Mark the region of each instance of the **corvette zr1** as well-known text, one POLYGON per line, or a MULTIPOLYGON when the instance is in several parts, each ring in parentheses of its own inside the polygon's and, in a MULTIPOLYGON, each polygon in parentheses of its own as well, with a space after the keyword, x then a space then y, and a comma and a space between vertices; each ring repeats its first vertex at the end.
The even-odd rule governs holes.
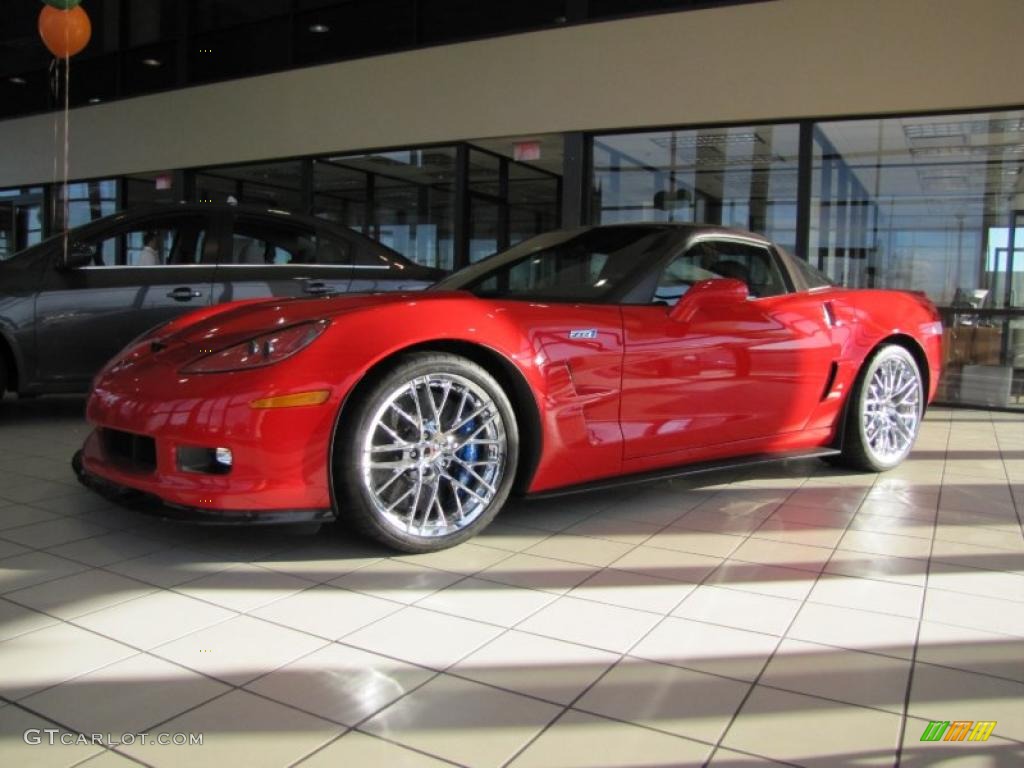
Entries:
POLYGON ((942 330, 935 308, 922 294, 837 287, 804 262, 752 233, 700 225, 630 224, 563 230, 540 235, 453 274, 425 292, 243 302, 204 309, 161 326, 128 345, 97 374, 86 412, 93 429, 73 463, 81 481, 103 492, 157 507, 165 516, 218 523, 344 520, 391 547, 410 552, 432 551, 460 543, 486 527, 512 494, 551 494, 628 480, 773 459, 817 456, 865 471, 885 471, 907 458, 939 380, 942 330))

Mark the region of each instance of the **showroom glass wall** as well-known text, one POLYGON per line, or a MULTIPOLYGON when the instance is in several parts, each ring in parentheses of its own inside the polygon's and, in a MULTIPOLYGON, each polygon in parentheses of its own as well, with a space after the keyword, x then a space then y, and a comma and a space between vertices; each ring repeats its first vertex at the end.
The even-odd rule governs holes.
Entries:
POLYGON ((42 187, 27 187, 4 190, 0 190, 0 262, 20 250, 40 242, 43 236, 43 221, 44 191, 42 187))
POLYGON ((590 217, 594 223, 630 221, 700 221, 740 227, 761 233, 811 261, 838 283, 853 287, 907 289, 925 292, 940 308, 945 325, 946 363, 940 394, 942 401, 1024 409, 1024 109, 999 112, 658 130, 593 136, 590 217))
MULTIPOLYGON (((761 232, 826 272, 834 281, 847 286, 922 290, 940 307, 946 327, 946 369, 939 396, 945 401, 1024 409, 1024 109, 995 112, 630 131, 588 136, 590 161, 572 173, 584 183, 563 185, 561 156, 545 151, 546 169, 470 143, 332 155, 74 182, 69 187, 68 215, 73 226, 125 206, 162 199, 229 200, 301 211, 338 221, 391 246, 417 262, 449 269, 474 261, 529 236, 559 226, 561 210, 584 211, 582 222, 567 214, 566 224, 638 221, 711 222, 761 232)), ((0 190, 0 258, 58 228, 63 207, 59 184, 0 190)), ((559 147, 558 136, 543 139, 559 147)))

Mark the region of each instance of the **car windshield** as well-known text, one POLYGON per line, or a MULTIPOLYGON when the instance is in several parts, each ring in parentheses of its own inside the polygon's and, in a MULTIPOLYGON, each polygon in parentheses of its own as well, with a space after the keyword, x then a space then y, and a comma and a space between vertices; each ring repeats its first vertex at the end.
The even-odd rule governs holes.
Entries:
POLYGON ((480 297, 503 297, 528 300, 602 302, 613 300, 647 262, 646 256, 668 235, 669 227, 624 225, 550 233, 533 238, 457 272, 433 286, 433 290, 467 290, 480 297))

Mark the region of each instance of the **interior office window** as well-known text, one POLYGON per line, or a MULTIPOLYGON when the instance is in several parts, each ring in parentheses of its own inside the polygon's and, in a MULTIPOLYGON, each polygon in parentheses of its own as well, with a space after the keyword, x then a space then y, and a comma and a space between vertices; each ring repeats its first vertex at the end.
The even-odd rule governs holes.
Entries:
MULTIPOLYGON (((67 188, 67 225, 70 229, 114 213, 117 208, 118 181, 113 179, 98 179, 89 181, 68 183, 67 188)), ((57 219, 55 225, 57 229, 62 228, 61 220, 65 207, 65 186, 57 183, 53 188, 53 194, 56 198, 55 212, 57 219)))
POLYGON ((707 129, 669 130, 596 136, 593 145, 594 223, 612 223, 640 221, 712 223, 740 228, 762 234, 790 249, 796 241, 797 178, 799 129, 796 123, 707 129))
POLYGON ((815 124, 812 178, 810 261, 836 282, 850 286, 924 291, 940 308, 945 326, 945 371, 940 398, 972 404, 1024 407, 1024 206, 1024 110, 824 122, 815 124))
POLYGON ((508 166, 509 246, 514 245, 522 240, 558 227, 560 202, 558 177, 538 170, 517 162, 510 162, 508 166))
POLYGON ((43 210, 43 187, 31 187, 0 190, 0 261, 8 258, 26 248, 41 242, 43 234, 42 214, 43 210))
POLYGON ((195 175, 195 195, 197 200, 203 202, 229 202, 285 210, 291 212, 304 212, 302 197, 302 169, 300 161, 282 161, 265 163, 207 168, 195 175))
POLYGON ((314 215, 341 223, 395 250, 416 263, 450 269, 453 263, 455 147, 444 146, 318 158, 313 167, 314 215))

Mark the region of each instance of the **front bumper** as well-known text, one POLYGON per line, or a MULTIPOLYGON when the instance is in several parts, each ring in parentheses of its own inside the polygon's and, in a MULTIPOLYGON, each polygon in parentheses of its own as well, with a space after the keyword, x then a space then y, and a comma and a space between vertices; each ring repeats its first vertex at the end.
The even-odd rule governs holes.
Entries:
POLYGON ((164 519, 208 525, 264 525, 332 522, 337 518, 332 508, 254 510, 223 510, 194 507, 170 503, 154 494, 112 482, 85 470, 82 461, 83 452, 78 450, 72 460, 72 467, 80 483, 121 506, 164 519))

